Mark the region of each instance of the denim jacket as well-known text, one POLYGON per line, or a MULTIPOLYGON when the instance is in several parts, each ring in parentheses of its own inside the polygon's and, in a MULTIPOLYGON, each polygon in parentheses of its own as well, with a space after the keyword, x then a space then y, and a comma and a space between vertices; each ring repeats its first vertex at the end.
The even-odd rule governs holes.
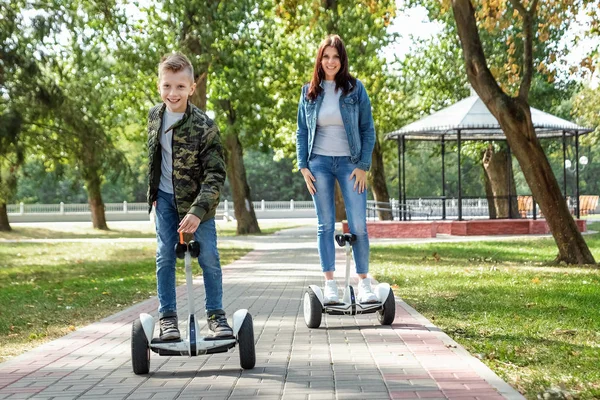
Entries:
MULTIPOLYGON (((357 164, 358 168, 368 171, 371 165, 372 153, 375 143, 375 133, 370 100, 362 83, 358 79, 347 95, 342 94, 339 99, 340 110, 350 149, 352 162, 357 164)), ((303 86, 298 108, 296 140, 297 159, 299 169, 306 168, 312 152, 316 131, 318 113, 324 97, 324 91, 314 100, 308 100, 306 96, 309 84, 303 86)))

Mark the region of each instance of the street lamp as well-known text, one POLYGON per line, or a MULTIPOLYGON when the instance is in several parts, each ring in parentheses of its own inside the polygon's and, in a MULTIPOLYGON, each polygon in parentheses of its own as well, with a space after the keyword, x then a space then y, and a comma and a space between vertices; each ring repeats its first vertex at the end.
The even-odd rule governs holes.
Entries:
MULTIPOLYGON (((576 166, 572 164, 571 160, 566 159, 564 162, 565 163, 565 167, 568 171, 572 173, 576 171, 576 166)), ((579 164, 581 165, 580 170, 581 171, 583 170, 588 163, 589 159, 585 156, 581 156, 579 159, 579 164)))
POLYGON ((579 159, 578 165, 574 165, 569 159, 564 159, 564 180, 565 192, 564 194, 567 199, 570 208, 573 207, 573 199, 567 197, 567 176, 566 172, 569 172, 571 174, 576 174, 575 201, 575 206, 576 214, 577 218, 580 218, 579 199, 579 172, 583 170, 590 160, 585 156, 581 156, 579 159))

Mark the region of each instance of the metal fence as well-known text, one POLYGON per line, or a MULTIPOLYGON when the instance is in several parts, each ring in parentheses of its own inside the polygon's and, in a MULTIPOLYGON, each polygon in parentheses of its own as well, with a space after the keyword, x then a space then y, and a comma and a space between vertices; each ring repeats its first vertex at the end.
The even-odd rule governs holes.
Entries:
MULTIPOLYGON (((367 207, 367 217, 372 220, 379 219, 379 214, 383 212, 391 212, 395 220, 457 219, 459 214, 458 198, 408 198, 404 204, 397 200, 393 199, 386 203, 369 201, 367 207)), ((502 215, 498 215, 493 218, 508 218, 512 216, 516 218, 544 218, 538 205, 533 199, 531 195, 522 195, 520 196, 504 196, 491 198, 501 210, 502 215)), ((463 219, 490 219, 489 198, 462 198, 462 204, 461 215, 463 219)), ((600 212, 600 206, 597 195, 581 195, 579 209, 580 215, 596 214, 600 212)), ((577 215, 577 208, 576 199, 568 196, 565 201, 572 215, 577 215)))
MULTIPOLYGON (((390 199, 390 202, 382 202, 368 201, 367 208, 367 215, 368 219, 373 220, 378 219, 379 212, 391 212, 395 220, 419 220, 442 219, 456 219, 458 216, 458 199, 454 198, 412 198, 403 203, 395 199, 390 199)), ((468 218, 489 218, 488 200, 485 198, 462 198, 462 216, 468 218)))

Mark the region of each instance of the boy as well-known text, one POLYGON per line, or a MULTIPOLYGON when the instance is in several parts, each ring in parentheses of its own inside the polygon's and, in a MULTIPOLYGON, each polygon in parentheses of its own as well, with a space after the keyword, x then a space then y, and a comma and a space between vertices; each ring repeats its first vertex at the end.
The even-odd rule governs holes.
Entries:
POLYGON ((162 57, 158 71, 160 96, 163 102, 150 110, 148 119, 149 185, 147 197, 150 208, 155 205, 157 244, 156 263, 157 289, 159 302, 160 340, 180 340, 177 315, 175 280, 176 255, 174 250, 180 232, 193 236, 200 246, 199 264, 202 269, 206 296, 205 305, 209 328, 215 337, 231 336, 232 332, 222 308, 222 273, 216 239, 215 214, 220 192, 226 176, 222 144, 217 126, 204 112, 188 101, 195 89, 193 68, 188 58, 178 52, 162 57))

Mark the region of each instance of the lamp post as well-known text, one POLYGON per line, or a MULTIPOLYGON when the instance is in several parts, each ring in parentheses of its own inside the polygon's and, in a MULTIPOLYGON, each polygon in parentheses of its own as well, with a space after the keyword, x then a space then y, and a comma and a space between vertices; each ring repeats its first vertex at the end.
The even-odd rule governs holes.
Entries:
MULTIPOLYGON (((583 170, 589 161, 586 156, 582 156, 573 164, 570 159, 565 159, 564 164, 564 170, 576 175, 576 194, 575 192, 576 200, 576 216, 578 220, 580 217, 580 210, 579 187, 579 172, 583 170)), ((576 146, 576 150, 578 150, 578 146, 576 146)), ((577 153, 576 158, 577 158, 577 153)))
MULTIPOLYGON (((569 159, 565 159, 565 167, 570 173, 574 173, 576 169, 576 167, 569 159)), ((582 167, 581 166, 580 171, 584 171, 583 170, 588 163, 589 161, 587 157, 582 155, 579 159, 579 163, 582 167)))

